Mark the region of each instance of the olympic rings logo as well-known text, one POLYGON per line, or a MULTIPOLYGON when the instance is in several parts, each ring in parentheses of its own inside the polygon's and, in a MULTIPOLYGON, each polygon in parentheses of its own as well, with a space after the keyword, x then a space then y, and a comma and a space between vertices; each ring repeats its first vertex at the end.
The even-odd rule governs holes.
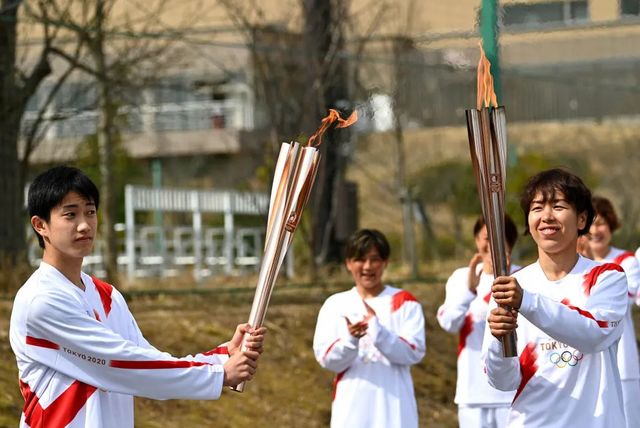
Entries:
POLYGON ((550 362, 555 365, 559 368, 564 368, 568 366, 572 367, 577 365, 579 361, 583 359, 584 355, 579 351, 575 350, 573 353, 570 351, 564 351, 561 353, 554 352, 550 354, 550 362))

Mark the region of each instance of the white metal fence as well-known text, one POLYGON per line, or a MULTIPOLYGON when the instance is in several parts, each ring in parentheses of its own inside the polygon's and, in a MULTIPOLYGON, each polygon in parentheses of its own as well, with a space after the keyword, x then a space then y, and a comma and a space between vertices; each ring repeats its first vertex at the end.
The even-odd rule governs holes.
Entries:
POLYGON ((240 268, 259 266, 262 249, 264 228, 238 228, 235 224, 235 216, 240 215, 262 216, 266 222, 269 200, 267 194, 252 192, 187 190, 179 189, 161 189, 127 185, 125 189, 125 257, 122 261, 130 278, 140 275, 139 271, 149 270, 148 266, 159 266, 162 271, 169 261, 173 270, 181 266, 193 266, 196 279, 212 273, 216 268, 221 268, 227 275, 240 268), (174 227, 166 231, 164 227, 135 224, 136 212, 185 213, 191 214, 191 225, 174 227), (223 215, 223 227, 208 227, 203 224, 203 215, 209 213, 223 215), (153 242, 160 244, 154 247, 153 242))

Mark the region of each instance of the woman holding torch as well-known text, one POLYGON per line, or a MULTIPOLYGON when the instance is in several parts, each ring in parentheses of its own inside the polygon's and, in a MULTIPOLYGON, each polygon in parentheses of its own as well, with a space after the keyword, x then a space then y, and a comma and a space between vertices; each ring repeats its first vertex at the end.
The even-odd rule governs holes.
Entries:
POLYGON ((553 169, 539 173, 530 179, 521 196, 521 203, 526 223, 526 233, 530 233, 538 247, 538 260, 512 275, 495 278, 492 288, 492 296, 497 306, 490 311, 483 346, 483 357, 490 384, 498 389, 507 391, 517 389, 509 415, 508 427, 558 427, 581 426, 593 428, 624 427, 625 420, 617 361, 617 346, 623 330, 623 322, 628 309, 626 276, 619 264, 594 262, 576 252, 578 237, 587 233, 594 217, 591 193, 580 178, 562 169, 553 169), (517 330, 518 357, 504 357, 498 339, 517 330))

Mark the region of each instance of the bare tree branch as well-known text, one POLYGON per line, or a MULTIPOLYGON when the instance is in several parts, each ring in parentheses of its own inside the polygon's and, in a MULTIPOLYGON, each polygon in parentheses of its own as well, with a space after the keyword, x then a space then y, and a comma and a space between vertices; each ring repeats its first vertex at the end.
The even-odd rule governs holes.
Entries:
MULTIPOLYGON (((44 47, 43 47, 37 64, 30 75, 25 79, 24 86, 25 90, 23 94, 23 102, 26 103, 27 101, 35 92, 40 83, 52 72, 51 67, 49 62, 48 55, 52 40, 48 23, 45 22, 43 27, 44 35, 44 47)), ((42 8, 45 14, 47 10, 43 7, 42 2, 39 2, 40 7, 42 8)))
MULTIPOLYGON (((60 90, 66 82, 68 78, 76 68, 76 62, 70 62, 67 68, 57 79, 55 83, 48 93, 44 103, 39 108, 38 114, 36 119, 24 136, 25 146, 22 162, 22 171, 26 174, 30 157, 33 151, 42 139, 43 134, 39 132, 45 118, 46 112, 60 90)), ((79 58, 82 48, 82 44, 78 42, 73 58, 79 58)))

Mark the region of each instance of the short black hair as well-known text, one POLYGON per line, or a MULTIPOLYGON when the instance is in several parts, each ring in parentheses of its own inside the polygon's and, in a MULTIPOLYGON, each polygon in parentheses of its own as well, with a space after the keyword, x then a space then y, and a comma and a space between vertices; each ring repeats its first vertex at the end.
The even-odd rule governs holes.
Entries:
POLYGON ((541 192, 543 199, 543 203, 554 199, 557 192, 561 192, 565 197, 567 202, 575 209, 577 214, 586 213, 587 217, 585 227, 577 231, 579 236, 587 234, 593 221, 595 215, 595 211, 592 201, 592 195, 590 190, 578 176, 561 168, 554 168, 539 173, 530 178, 521 195, 520 204, 524 214, 525 224, 525 234, 529 233, 528 220, 528 216, 531 204, 537 194, 541 192))
MULTIPOLYGON (((71 192, 76 192, 88 200, 94 203, 97 211, 99 204, 99 192, 95 184, 80 170, 76 168, 67 166, 56 166, 42 173, 35 178, 29 187, 28 196, 28 211, 30 217, 37 216, 47 222, 49 222, 52 209, 61 203, 65 196, 71 192)), ((44 241, 41 235, 34 231, 38 239, 40 247, 44 249, 44 241)))
POLYGON ((345 248, 345 257, 347 260, 351 259, 364 257, 371 249, 376 248, 380 256, 384 260, 388 260, 390 256, 390 246, 384 234, 376 229, 360 229, 352 234, 347 241, 345 248))
MULTIPOLYGON (((505 239, 507 244, 510 249, 513 249, 517 241, 518 235, 517 227, 515 223, 507 213, 504 217, 505 235, 505 239)), ((479 234, 480 230, 484 227, 486 223, 483 216, 479 216, 476 221, 473 228, 473 233, 475 238, 479 234)))

